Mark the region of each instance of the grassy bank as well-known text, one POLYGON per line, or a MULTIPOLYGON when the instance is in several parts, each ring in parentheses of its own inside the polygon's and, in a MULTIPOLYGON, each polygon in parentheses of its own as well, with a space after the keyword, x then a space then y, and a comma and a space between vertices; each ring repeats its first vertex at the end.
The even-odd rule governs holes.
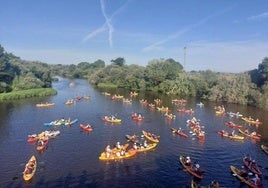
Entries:
POLYGON ((99 83, 97 86, 97 87, 102 88, 117 88, 117 85, 110 83, 99 83))
POLYGON ((16 100, 35 97, 40 97, 56 95, 57 93, 57 91, 55 89, 51 88, 39 88, 37 89, 32 89, 20 91, 17 91, 8 93, 4 93, 0 94, 0 101, 11 100, 16 100))

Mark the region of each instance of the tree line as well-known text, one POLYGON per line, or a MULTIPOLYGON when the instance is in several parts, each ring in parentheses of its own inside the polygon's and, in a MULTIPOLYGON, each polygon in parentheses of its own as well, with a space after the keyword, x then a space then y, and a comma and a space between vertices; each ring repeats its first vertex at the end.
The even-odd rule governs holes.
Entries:
POLYGON ((106 65, 104 61, 100 59, 92 63, 88 62, 81 62, 77 64, 65 65, 60 64, 50 65, 39 62, 33 62, 22 60, 18 57, 4 51, 3 47, 0 46, 0 93, 26 89, 31 88, 47 88, 51 87, 52 77, 57 75, 70 78, 80 78, 87 79, 92 85, 99 86, 124 88, 133 91, 152 91, 162 93, 168 95, 175 95, 182 98, 189 97, 197 97, 203 100, 232 103, 255 106, 261 108, 268 109, 268 59, 266 56, 255 70, 239 73, 228 73, 214 72, 210 70, 186 72, 180 63, 171 58, 167 59, 156 59, 149 61, 146 66, 133 65, 127 65, 125 59, 121 57, 111 60, 110 64, 106 65))

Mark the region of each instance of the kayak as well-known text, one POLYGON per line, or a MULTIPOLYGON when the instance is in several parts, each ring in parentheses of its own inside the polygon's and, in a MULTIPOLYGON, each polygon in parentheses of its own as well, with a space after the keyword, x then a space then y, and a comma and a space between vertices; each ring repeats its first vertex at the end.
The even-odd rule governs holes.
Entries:
POLYGON ((103 161, 112 160, 117 160, 124 159, 132 157, 137 153, 136 150, 132 149, 126 150, 126 149, 128 146, 128 144, 125 144, 123 148, 123 150, 125 151, 122 156, 122 154, 121 154, 119 149, 115 148, 111 150, 113 151, 108 156, 106 152, 102 152, 100 156, 99 157, 100 160, 105 160, 103 161))
POLYGON ((41 132, 41 133, 37 135, 37 134, 28 135, 27 143, 28 142, 29 143, 33 143, 40 139, 40 138, 44 138, 45 136, 45 132, 41 132))
POLYGON ((163 112, 170 112, 171 110, 170 111, 168 107, 157 107, 157 110, 163 112))
POLYGON ((60 131, 58 130, 48 130, 50 131, 47 130, 45 131, 44 132, 45 136, 50 137, 48 138, 53 138, 59 135, 60 133, 60 131))
POLYGON ((138 147, 136 150, 136 152, 143 152, 151 150, 155 148, 158 144, 156 143, 151 143, 153 144, 148 144, 148 146, 144 147, 145 146, 138 147))
POLYGON ((55 103, 40 103, 36 104, 36 107, 50 107, 55 105, 55 103))
POLYGON ((256 140, 260 140, 261 139, 261 135, 258 134, 254 135, 250 134, 247 132, 240 129, 238 129, 239 132, 246 136, 256 140))
POLYGON ((65 126, 70 125, 71 125, 77 122, 78 120, 79 119, 75 119, 69 122, 66 120, 65 121, 57 120, 53 121, 49 123, 44 123, 45 126, 50 126, 63 125, 67 125, 65 126))
POLYGON ((186 171, 195 177, 201 179, 203 178, 203 173, 205 172, 204 170, 196 171, 192 165, 188 166, 187 164, 186 166, 186 161, 185 157, 181 156, 180 157, 180 162, 186 171))
POLYGON ((131 116, 132 120, 137 121, 143 121, 144 119, 144 117, 142 116, 137 115, 139 114, 133 113, 131 116))
POLYGON ((175 133, 183 137, 187 138, 189 136, 187 134, 181 131, 178 131, 178 129, 172 128, 171 129, 172 133, 175 133))
POLYGON ((219 115, 224 115, 225 113, 225 111, 222 111, 216 110, 216 114, 219 115))
POLYGON ((237 117, 242 117, 243 115, 238 112, 237 113, 231 112, 227 112, 227 114, 231 117, 237 116, 235 117, 239 118, 237 117))
POLYGON ((232 122, 225 123, 226 126, 233 128, 242 128, 242 125, 238 125, 232 122))
POLYGON ((222 131, 218 131, 218 134, 222 135, 221 136, 236 140, 244 140, 244 137, 243 136, 235 135, 231 135, 228 133, 223 133, 222 131))
POLYGON ((48 140, 44 140, 46 141, 42 141, 45 143, 43 145, 39 145, 36 147, 37 151, 42 151, 46 148, 48 144, 48 140))
POLYGON ((153 142, 158 143, 159 142, 159 138, 158 140, 159 136, 155 136, 155 135, 150 133, 143 130, 142 132, 145 137, 149 140, 153 142))
POLYGON ((91 127, 87 127, 87 125, 80 124, 80 128, 85 131, 88 132, 94 131, 93 130, 93 128, 91 127))
POLYGON ((247 177, 243 177, 242 172, 242 171, 235 167, 231 165, 230 167, 232 172, 234 175, 235 176, 242 182, 246 184, 250 187, 255 188, 259 188, 262 186, 258 186, 253 183, 254 182, 245 178, 247 177))
POLYGON ((256 161, 250 161, 252 160, 248 157, 244 157, 243 160, 244 164, 252 173, 257 174, 261 176, 262 174, 262 173, 259 167, 255 162, 256 161))
POLYGON ((138 142, 138 136, 134 134, 135 135, 131 135, 133 136, 127 134, 126 136, 125 134, 126 139, 129 141, 134 142, 132 143, 137 142, 138 142))
POLYGON ((107 117, 106 119, 105 116, 102 120, 105 122, 116 123, 121 123, 121 119, 115 118, 114 119, 107 117))
POLYGON ((262 145, 261 144, 261 148, 264 152, 268 154, 268 146, 262 145))
POLYGON ((34 176, 37 166, 37 162, 35 156, 33 155, 29 160, 26 165, 25 168, 24 172, 23 173, 23 178, 25 181, 29 181, 34 176))
POLYGON ((262 122, 254 120, 250 118, 244 117, 242 117, 243 120, 251 124, 261 125, 262 123, 262 122))

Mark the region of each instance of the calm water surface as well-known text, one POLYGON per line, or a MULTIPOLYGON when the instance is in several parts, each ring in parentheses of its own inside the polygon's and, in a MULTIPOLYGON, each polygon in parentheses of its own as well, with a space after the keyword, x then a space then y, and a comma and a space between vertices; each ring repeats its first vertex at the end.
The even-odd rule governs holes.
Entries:
MULTIPOLYGON (((268 121, 267 112, 255 108, 235 105, 224 105, 227 111, 239 112, 247 116, 258 118, 265 123, 258 127, 247 124, 238 118, 232 118, 231 120, 259 133, 264 137, 259 143, 247 138, 242 142, 221 138, 216 132, 222 129, 232 131, 223 124, 231 119, 227 116, 215 116, 214 103, 205 103, 205 108, 197 108, 195 99, 188 99, 187 108, 192 108, 196 111, 194 115, 205 126, 206 138, 202 143, 193 136, 183 138, 171 133, 170 127, 182 127, 189 135, 189 129, 186 125, 186 121, 194 116, 176 113, 177 107, 170 102, 174 98, 147 93, 140 93, 138 97, 134 99, 132 104, 124 104, 120 101, 113 101, 108 97, 104 96, 101 91, 93 88, 84 80, 74 80, 76 87, 69 87, 70 80, 62 79, 52 85, 59 92, 56 96, 40 99, 33 99, 4 103, 0 104, 0 148, 1 154, 0 161, 1 165, 0 172, 0 187, 189 187, 192 177, 183 171, 179 162, 179 155, 189 155, 194 160, 198 160, 202 168, 206 169, 204 179, 200 181, 201 185, 209 185, 212 180, 217 180, 221 186, 230 187, 247 187, 239 182, 230 172, 230 165, 242 167, 242 158, 247 154, 251 155, 263 169, 263 181, 264 187, 268 187, 268 156, 260 148, 261 143, 268 145, 268 121), (133 158, 120 161, 103 162, 97 159, 107 144, 113 145, 117 142, 126 143, 125 134, 135 134, 141 135, 141 130, 146 130, 161 136, 160 141, 156 149, 143 153, 139 153, 133 158), (62 132, 58 137, 50 140, 47 149, 41 153, 36 152, 36 145, 27 143, 27 135, 50 129, 42 124, 63 117, 79 118, 79 122, 69 127, 54 127, 62 132), (168 122, 160 112, 150 110, 138 102, 143 98, 151 102, 156 98, 161 98, 164 102, 163 106, 169 106, 176 115, 176 119, 168 122), (22 174, 26 162, 32 155, 36 155, 38 163, 38 167, 35 175, 31 182, 25 183, 22 178, 22 174), (119 125, 106 124, 101 120, 103 116, 116 114, 123 121, 119 125), (91 100, 78 102, 71 106, 66 106, 64 102, 78 95, 89 95, 91 100), (141 112, 145 117, 145 121, 141 123, 136 123, 131 120, 131 112, 141 112), (94 131, 88 134, 80 130, 79 123, 89 123, 94 127, 94 131), (55 102, 56 106, 49 108, 37 108, 35 104, 43 101, 55 102)), ((129 92, 116 90, 111 92, 123 95, 127 97, 129 92)))

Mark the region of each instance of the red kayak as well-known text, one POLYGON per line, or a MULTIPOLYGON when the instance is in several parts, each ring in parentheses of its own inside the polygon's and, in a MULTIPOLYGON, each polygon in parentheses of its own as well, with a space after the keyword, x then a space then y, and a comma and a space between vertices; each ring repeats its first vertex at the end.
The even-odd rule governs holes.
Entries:
POLYGON ((205 173, 205 170, 202 169, 197 171, 194 169, 193 165, 188 166, 187 164, 186 166, 186 161, 185 157, 181 156, 180 157, 180 162, 186 171, 188 172, 195 177, 201 179, 203 178, 203 174, 205 173))
POLYGON ((183 137, 187 138, 188 136, 188 135, 180 130, 173 128, 171 128, 171 130, 172 132, 177 134, 183 137))
POLYGON ((255 160, 252 160, 248 157, 244 157, 243 160, 244 164, 252 173, 257 174, 261 176, 262 174, 262 173, 258 165, 256 164, 255 160))
POLYGON ((242 128, 242 125, 238 125, 232 122, 225 123, 226 126, 233 128, 242 128))
POLYGON ((93 130, 93 128, 91 126, 80 124, 80 128, 85 131, 88 132, 94 131, 93 130))

